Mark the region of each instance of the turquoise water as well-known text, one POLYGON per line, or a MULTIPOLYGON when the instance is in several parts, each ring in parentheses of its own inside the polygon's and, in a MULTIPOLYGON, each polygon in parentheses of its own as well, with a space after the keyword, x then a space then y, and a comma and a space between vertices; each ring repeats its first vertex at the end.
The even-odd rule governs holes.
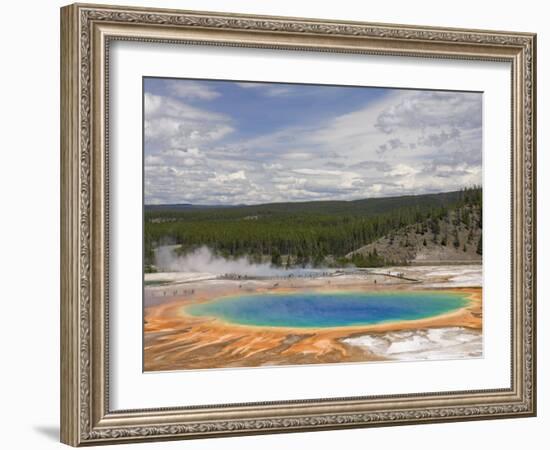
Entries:
POLYGON ((391 292, 309 292, 266 294, 261 294, 225 297, 205 303, 186 307, 185 312, 195 316, 209 316, 218 318, 231 323, 246 325, 279 327, 318 328, 376 324, 389 322, 421 319, 440 315, 461 308, 468 304, 467 294, 437 291, 391 292))

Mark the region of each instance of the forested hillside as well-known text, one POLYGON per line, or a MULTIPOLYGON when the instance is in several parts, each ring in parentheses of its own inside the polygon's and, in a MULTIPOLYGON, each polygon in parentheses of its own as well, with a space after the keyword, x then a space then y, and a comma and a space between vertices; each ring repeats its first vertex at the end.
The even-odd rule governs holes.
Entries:
POLYGON ((363 267, 392 264, 439 264, 480 263, 482 258, 482 215, 481 204, 461 204, 439 219, 433 217, 418 223, 406 226, 400 229, 392 231, 383 237, 346 255, 355 265, 363 267))
POLYGON ((268 261, 277 266, 337 266, 352 263, 361 266, 373 266, 405 262, 417 256, 419 243, 424 247, 431 249, 450 246, 455 249, 460 247, 468 258, 476 253, 481 241, 482 193, 479 186, 449 193, 369 199, 353 201, 329 201, 233 206, 167 205, 145 206, 145 230, 144 237, 146 266, 151 268, 155 247, 164 244, 178 244, 182 253, 187 253, 205 245, 215 253, 228 258, 247 256, 253 262, 268 261))

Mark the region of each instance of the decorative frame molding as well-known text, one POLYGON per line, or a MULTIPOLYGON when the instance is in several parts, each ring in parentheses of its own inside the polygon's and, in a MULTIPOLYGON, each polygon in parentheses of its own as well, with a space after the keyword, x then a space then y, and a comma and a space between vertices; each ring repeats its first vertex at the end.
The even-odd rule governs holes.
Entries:
POLYGON ((532 416, 536 414, 536 281, 535 140, 536 38, 534 34, 304 19, 76 4, 61 8, 61 372, 61 441, 74 446, 151 440, 206 437, 466 420, 532 416), (510 389, 313 400, 130 411, 110 411, 108 392, 108 188, 108 72, 109 44, 114 40, 126 40, 312 51, 505 61, 512 65, 512 335, 512 384, 510 389))

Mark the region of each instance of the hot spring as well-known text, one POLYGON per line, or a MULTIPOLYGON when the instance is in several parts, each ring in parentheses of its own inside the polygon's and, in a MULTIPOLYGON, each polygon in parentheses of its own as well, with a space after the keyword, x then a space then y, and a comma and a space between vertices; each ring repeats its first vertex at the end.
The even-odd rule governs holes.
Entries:
POLYGON ((259 294, 224 297, 207 302, 186 307, 185 312, 191 315, 214 317, 230 323, 253 326, 287 327, 294 328, 323 328, 368 325, 423 319, 440 315, 462 308, 469 303, 468 294, 440 291, 385 291, 383 292, 300 292, 259 294))

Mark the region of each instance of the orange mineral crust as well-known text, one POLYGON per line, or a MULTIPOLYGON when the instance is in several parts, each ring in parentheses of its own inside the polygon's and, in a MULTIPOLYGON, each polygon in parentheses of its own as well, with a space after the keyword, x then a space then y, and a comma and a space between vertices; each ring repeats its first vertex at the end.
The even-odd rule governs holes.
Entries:
MULTIPOLYGON (((452 312, 424 319, 401 321, 372 325, 320 328, 291 328, 241 325, 229 323, 213 317, 196 317, 186 313, 186 307, 199 303, 207 302, 220 297, 242 294, 244 285, 236 283, 216 283, 211 289, 189 290, 181 297, 176 296, 159 304, 144 308, 144 371, 156 371, 288 365, 378 361, 389 359, 365 346, 349 345, 346 339, 364 336, 383 336, 387 333, 409 330, 421 330, 439 328, 458 330, 464 329, 481 334, 482 322, 482 288, 447 288, 445 292, 457 292, 468 295, 469 304, 452 312)), ((298 286, 291 281, 275 285, 259 282, 248 282, 246 288, 247 293, 263 293, 298 292, 304 289, 304 285, 298 286)), ((340 288, 369 291, 379 291, 389 288, 381 284, 356 284, 342 280, 339 286, 331 285, 331 289, 340 288)), ((418 290, 421 286, 410 284, 393 284, 390 290, 418 290)), ((308 290, 327 290, 327 284, 309 281, 306 286, 308 290)))

